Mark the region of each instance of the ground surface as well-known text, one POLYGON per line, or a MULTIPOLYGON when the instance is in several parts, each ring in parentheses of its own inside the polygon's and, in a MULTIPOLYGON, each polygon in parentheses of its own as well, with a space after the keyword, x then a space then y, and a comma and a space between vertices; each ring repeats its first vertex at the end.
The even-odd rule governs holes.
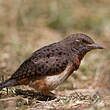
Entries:
MULTIPOLYGON (((52 100, 47 99, 46 101, 42 101, 41 99, 41 96, 37 94, 38 95, 32 95, 31 91, 24 91, 24 95, 22 90, 18 89, 20 90, 16 90, 16 93, 15 90, 9 90, 7 95, 7 91, 6 90, 2 91, 1 100, 0 98, 1 109, 12 110, 16 109, 15 108, 19 110, 19 109, 24 110, 28 109, 29 110, 38 110, 36 109, 43 110, 109 110, 110 108, 110 96, 106 96, 101 94, 99 90, 100 89, 78 89, 73 91, 71 90, 66 90, 62 92, 58 92, 56 98, 52 100), (22 91, 22 93, 20 92, 22 91)), ((44 97, 42 98, 43 100, 44 98, 44 97)))

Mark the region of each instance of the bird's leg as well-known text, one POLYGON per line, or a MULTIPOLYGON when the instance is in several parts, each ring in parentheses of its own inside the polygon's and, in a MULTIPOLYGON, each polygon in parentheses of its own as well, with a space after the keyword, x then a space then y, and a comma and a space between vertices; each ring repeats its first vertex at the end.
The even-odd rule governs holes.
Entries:
POLYGON ((57 97, 56 96, 54 93, 50 92, 49 91, 49 96, 53 97, 57 97))
POLYGON ((43 89, 40 94, 42 95, 43 100, 54 100, 56 98, 55 94, 49 91, 49 89, 45 88, 47 89, 43 89))
POLYGON ((41 90, 41 94, 45 95, 43 96, 47 96, 51 97, 55 96, 55 94, 51 92, 50 91, 48 88, 44 88, 41 90))
POLYGON ((44 101, 54 100, 56 97, 54 93, 50 92, 48 93, 50 94, 45 94, 41 92, 37 93, 39 94, 37 98, 37 100, 44 101))
POLYGON ((49 93, 47 97, 47 100, 53 100, 57 97, 56 96, 54 93, 50 92, 49 93))
POLYGON ((51 100, 55 99, 55 95, 54 94, 50 92, 50 90, 47 86, 45 82, 45 80, 36 80, 30 84, 30 88, 31 87, 38 91, 39 93, 38 92, 39 96, 38 100, 51 100))

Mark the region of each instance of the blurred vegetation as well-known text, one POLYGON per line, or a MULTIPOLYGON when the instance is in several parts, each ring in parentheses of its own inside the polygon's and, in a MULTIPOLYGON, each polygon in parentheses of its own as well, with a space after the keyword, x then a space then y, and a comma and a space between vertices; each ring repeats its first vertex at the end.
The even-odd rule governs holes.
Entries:
MULTIPOLYGON (((85 33, 93 38, 96 42, 105 47, 105 50, 99 51, 95 51, 88 53, 82 62, 79 70, 76 73, 78 74, 73 75, 58 88, 56 92, 60 91, 77 89, 80 88, 106 88, 110 88, 109 83, 110 85, 110 71, 109 73, 110 67, 110 19, 110 0, 94 0, 96 1, 90 0, 5 0, 0 0, 0 78, 3 74, 6 80, 18 67, 26 58, 30 56, 32 52, 43 46, 60 40, 73 33, 82 32, 80 33, 85 33)), ((69 103, 67 99, 65 103, 69 103)), ((4 105, 5 109, 6 107, 5 103, 4 105)), ((0 105, 1 109, 3 107, 0 105)))

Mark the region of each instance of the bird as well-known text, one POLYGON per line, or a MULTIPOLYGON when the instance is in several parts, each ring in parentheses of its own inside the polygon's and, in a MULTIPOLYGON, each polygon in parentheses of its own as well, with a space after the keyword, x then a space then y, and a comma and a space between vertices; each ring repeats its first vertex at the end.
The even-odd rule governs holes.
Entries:
POLYGON ((52 91, 53 90, 61 84, 72 74, 79 68, 81 61, 86 54, 87 53, 92 50, 97 49, 102 49, 104 48, 93 41, 92 38, 85 34, 81 33, 75 33, 77 34, 72 34, 60 41, 43 47, 39 49, 32 53, 32 55, 25 60, 18 68, 10 77, 10 78, 0 83, 0 92, 3 88, 7 87, 11 87, 21 85, 27 85, 32 88, 33 88, 37 91, 46 96, 51 96, 52 94, 51 90, 52 91))

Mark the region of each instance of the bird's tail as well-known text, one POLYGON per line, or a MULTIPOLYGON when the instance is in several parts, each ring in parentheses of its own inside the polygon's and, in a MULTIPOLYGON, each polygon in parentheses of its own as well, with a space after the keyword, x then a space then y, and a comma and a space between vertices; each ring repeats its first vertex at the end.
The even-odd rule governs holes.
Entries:
POLYGON ((0 83, 0 92, 3 88, 7 87, 11 87, 16 85, 17 83, 15 79, 12 79, 10 78, 0 83))

